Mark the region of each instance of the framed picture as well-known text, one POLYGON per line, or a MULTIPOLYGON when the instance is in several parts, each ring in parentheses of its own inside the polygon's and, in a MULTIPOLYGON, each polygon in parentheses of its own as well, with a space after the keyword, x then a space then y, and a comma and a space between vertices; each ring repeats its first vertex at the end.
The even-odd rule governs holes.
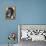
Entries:
POLYGON ((23 40, 27 40, 36 41, 46 41, 46 25, 37 25, 25 24, 21 24, 19 25, 18 26, 18 33, 21 35, 18 35, 19 39, 21 39, 19 41, 23 40), (20 36, 21 37, 19 37, 19 36, 20 36))
POLYGON ((13 20, 16 18, 16 6, 8 6, 6 9, 6 19, 13 20))

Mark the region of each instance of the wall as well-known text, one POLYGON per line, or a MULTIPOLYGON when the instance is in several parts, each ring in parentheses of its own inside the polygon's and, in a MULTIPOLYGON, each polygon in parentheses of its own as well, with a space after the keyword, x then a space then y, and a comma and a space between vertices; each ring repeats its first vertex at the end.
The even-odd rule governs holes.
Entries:
POLYGON ((16 3, 16 11, 17 9, 16 13, 19 20, 18 23, 21 24, 46 24, 46 0, 17 0, 16 3))

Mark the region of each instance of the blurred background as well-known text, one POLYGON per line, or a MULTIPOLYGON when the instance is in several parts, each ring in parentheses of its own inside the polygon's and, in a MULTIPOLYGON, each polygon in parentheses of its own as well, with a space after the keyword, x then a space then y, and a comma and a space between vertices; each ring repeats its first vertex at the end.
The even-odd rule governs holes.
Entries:
MULTIPOLYGON (((16 32, 17 36, 18 34, 17 25, 20 24, 46 24, 46 0, 0 0, 0 44, 6 44, 9 42, 8 38, 8 34, 11 32, 16 32), (9 6, 16 6, 16 19, 14 20, 10 20, 10 21, 5 19, 6 8, 9 6)), ((17 41, 18 38, 18 36, 16 40, 15 43, 18 43, 18 39, 17 41)), ((36 46, 36 44, 34 42, 35 45, 33 46, 36 46)), ((44 45, 44 42, 43 43, 44 45)), ((3 45, 3 46, 4 46, 5 45, 3 45)), ((41 46, 42 46, 42 45, 41 44, 41 46)))

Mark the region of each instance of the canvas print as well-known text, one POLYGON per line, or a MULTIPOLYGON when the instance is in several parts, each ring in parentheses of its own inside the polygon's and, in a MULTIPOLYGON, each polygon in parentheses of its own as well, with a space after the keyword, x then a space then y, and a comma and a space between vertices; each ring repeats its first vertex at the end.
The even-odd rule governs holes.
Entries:
POLYGON ((23 46, 25 44, 26 46, 26 43, 30 45, 28 46, 32 45, 29 43, 33 42, 37 42, 40 41, 38 42, 43 41, 41 42, 45 41, 46 43, 46 25, 33 25, 29 24, 31 25, 27 24, 28 25, 24 24, 20 24, 19 26, 18 24, 18 31, 19 35, 17 36, 21 36, 19 38, 20 45, 23 46))

